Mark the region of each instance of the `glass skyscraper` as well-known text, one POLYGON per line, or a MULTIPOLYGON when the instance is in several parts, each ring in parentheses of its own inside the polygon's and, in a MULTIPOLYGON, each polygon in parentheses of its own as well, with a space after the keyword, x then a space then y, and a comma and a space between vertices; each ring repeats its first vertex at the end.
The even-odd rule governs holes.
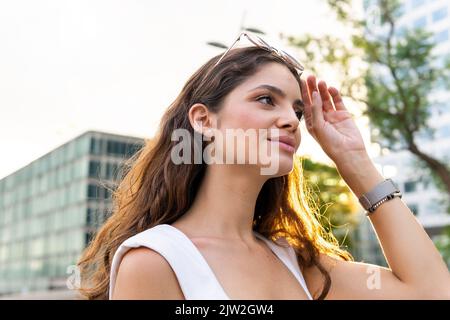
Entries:
POLYGON ((48 153, 16 172, 0 180, 0 297, 15 294, 30 294, 34 292, 48 292, 67 289, 66 283, 70 270, 98 227, 102 224, 111 212, 111 193, 121 176, 121 164, 143 146, 144 139, 92 131, 89 131, 48 153))

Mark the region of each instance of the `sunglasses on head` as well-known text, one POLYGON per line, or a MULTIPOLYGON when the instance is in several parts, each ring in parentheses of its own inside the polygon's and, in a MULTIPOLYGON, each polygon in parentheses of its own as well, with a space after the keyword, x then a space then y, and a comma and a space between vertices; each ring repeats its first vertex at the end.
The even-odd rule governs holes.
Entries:
POLYGON ((232 44, 224 53, 210 70, 214 69, 223 59, 230 50, 235 46, 237 42, 241 40, 242 37, 246 37, 253 45, 260 48, 272 53, 297 69, 299 76, 303 73, 304 68, 302 64, 289 54, 286 51, 278 49, 270 45, 264 40, 260 37, 256 35, 246 32, 242 32, 232 44))

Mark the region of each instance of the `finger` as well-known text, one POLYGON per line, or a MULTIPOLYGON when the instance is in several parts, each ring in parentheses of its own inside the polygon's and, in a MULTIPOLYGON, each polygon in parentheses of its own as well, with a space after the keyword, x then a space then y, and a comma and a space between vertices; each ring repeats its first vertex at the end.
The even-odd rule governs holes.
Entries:
POLYGON ((316 80, 315 76, 311 75, 307 78, 308 89, 312 97, 312 92, 314 91, 318 91, 317 84, 316 85, 316 80))
POLYGON ((325 112, 334 111, 334 108, 333 103, 327 87, 326 82, 322 81, 319 81, 318 86, 321 97, 323 103, 323 107, 325 111, 325 112))
POLYGON ((312 121, 313 129, 319 128, 323 128, 324 118, 322 106, 322 101, 320 95, 318 91, 313 91, 312 96, 312 103, 313 101, 312 108, 312 121))
POLYGON ((305 80, 301 79, 301 84, 302 97, 304 105, 304 113, 305 123, 308 130, 311 134, 312 124, 312 113, 311 109, 312 107, 312 103, 311 99, 306 82, 305 80))
POLYGON ((306 105, 311 105, 311 99, 306 82, 305 80, 301 79, 300 80, 300 85, 303 102, 306 105))
POLYGON ((336 110, 347 110, 347 109, 344 104, 341 96, 339 92, 336 88, 332 87, 329 87, 328 90, 333 100, 336 110))

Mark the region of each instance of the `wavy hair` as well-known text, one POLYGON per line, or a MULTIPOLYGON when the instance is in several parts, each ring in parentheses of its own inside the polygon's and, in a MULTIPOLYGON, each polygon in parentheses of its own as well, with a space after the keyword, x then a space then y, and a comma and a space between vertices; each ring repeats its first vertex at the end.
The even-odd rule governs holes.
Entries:
MULTIPOLYGON (((79 292, 89 299, 108 299, 111 263, 114 254, 122 242, 134 235, 159 224, 171 224, 183 215, 192 205, 208 164, 174 164, 171 160, 171 150, 177 142, 171 140, 172 132, 176 129, 184 128, 194 137, 194 131, 188 119, 188 111, 194 103, 204 103, 211 112, 219 112, 225 97, 245 80, 254 74, 265 64, 275 62, 285 65, 292 73, 300 85, 300 78, 293 66, 268 51, 255 47, 231 49, 218 66, 214 67, 221 54, 212 58, 198 69, 187 81, 178 96, 165 111, 154 139, 148 140, 140 150, 124 163, 123 174, 117 187, 112 194, 113 204, 113 212, 84 251, 78 263, 82 280, 79 292)), ((295 156, 293 169, 288 175, 267 179, 258 196, 254 212, 253 229, 272 240, 284 236, 296 252, 298 263, 301 268, 316 266, 323 276, 324 283, 320 294, 316 299, 324 299, 332 286, 330 275, 320 261, 320 254, 324 254, 345 260, 352 260, 351 255, 339 247, 337 240, 331 233, 327 233, 319 222, 319 210, 312 197, 312 192, 304 178, 301 158, 295 156)), ((204 149, 206 142, 201 142, 204 149)))

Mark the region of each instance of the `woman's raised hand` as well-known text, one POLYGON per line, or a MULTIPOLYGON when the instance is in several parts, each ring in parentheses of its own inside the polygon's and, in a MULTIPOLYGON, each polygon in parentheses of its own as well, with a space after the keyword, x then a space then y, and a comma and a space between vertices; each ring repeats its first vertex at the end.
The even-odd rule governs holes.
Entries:
POLYGON ((309 75, 306 81, 301 79, 301 86, 302 96, 305 107, 304 111, 307 130, 319 144, 327 155, 336 163, 354 154, 358 154, 365 153, 366 151, 362 136, 352 117, 351 113, 346 109, 339 91, 333 87, 328 87, 324 81, 320 81, 317 85, 315 76, 309 75))

